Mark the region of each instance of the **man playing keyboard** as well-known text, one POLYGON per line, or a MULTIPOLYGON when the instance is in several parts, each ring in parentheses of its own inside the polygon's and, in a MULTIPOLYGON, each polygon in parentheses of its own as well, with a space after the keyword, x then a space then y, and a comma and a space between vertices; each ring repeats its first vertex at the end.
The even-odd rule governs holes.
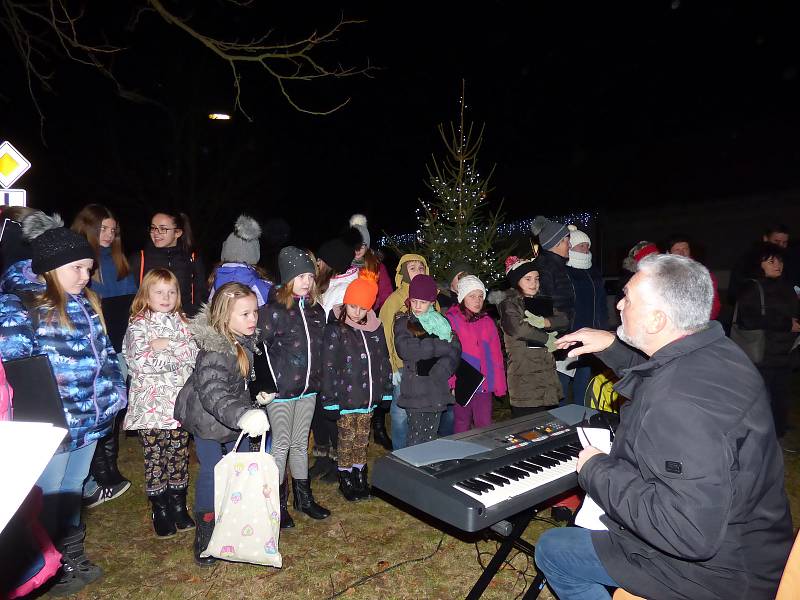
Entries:
POLYGON ((594 531, 578 528, 559 528, 546 531, 536 544, 536 562, 560 600, 609 598, 607 587, 620 587, 648 599, 773 599, 792 543, 792 524, 785 492, 782 454, 775 435, 767 392, 755 367, 716 321, 708 321, 714 291, 708 271, 697 262, 677 255, 653 255, 642 260, 618 306, 623 321, 616 334, 586 328, 560 338, 559 347, 571 348, 570 357, 593 352, 622 377, 614 388, 631 402, 623 406, 610 455, 589 446, 581 451, 577 465, 580 484, 605 513, 601 520, 608 530, 594 531))

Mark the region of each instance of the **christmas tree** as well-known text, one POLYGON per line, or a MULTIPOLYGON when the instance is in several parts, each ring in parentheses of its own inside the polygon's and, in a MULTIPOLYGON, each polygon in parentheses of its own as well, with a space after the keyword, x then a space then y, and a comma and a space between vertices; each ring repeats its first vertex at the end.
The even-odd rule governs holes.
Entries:
POLYGON ((502 257, 497 247, 498 227, 502 222, 501 201, 494 212, 489 210, 488 196, 491 191, 489 184, 493 169, 484 177, 477 169, 477 158, 483 139, 484 126, 475 136, 474 124, 465 125, 465 109, 464 86, 463 81, 458 125, 450 124, 448 134, 441 123, 438 129, 445 148, 444 158, 438 161, 434 156, 428 168, 428 185, 434 196, 429 200, 420 199, 421 208, 417 209, 418 228, 414 248, 400 248, 395 243, 395 249, 401 252, 411 251, 426 256, 432 275, 438 280, 444 280, 454 263, 469 263, 474 273, 488 285, 495 283, 503 276, 502 257))

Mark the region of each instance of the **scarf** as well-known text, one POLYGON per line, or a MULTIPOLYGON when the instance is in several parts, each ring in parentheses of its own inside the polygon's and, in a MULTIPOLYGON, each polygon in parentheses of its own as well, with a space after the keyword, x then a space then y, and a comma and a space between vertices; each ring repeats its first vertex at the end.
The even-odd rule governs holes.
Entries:
POLYGON ((431 306, 427 312, 416 317, 422 326, 428 334, 433 335, 444 341, 450 342, 452 337, 452 331, 451 326, 448 320, 431 306))
POLYGON ((589 269, 592 265, 592 253, 590 252, 585 254, 569 250, 569 259, 567 263, 567 266, 579 269, 589 269))

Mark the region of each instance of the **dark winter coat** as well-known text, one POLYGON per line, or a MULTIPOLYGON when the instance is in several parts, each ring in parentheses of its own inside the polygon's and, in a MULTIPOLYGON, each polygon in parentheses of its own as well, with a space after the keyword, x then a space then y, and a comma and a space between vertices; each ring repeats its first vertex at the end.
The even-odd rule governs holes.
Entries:
POLYGON ((725 336, 720 323, 712 322, 706 329, 672 342, 655 353, 649 360, 618 341, 597 356, 622 377, 614 389, 632 401, 623 405, 611 453, 590 457, 579 473, 579 483, 607 514, 602 519, 610 531, 592 531, 593 546, 610 576, 629 592, 652 599, 773 599, 792 541, 792 523, 784 487, 783 459, 775 434, 769 401, 762 379, 742 350, 725 336))
POLYGON ((568 274, 567 259, 550 251, 544 250, 539 253, 536 260, 539 266, 540 294, 552 298, 554 309, 564 314, 568 320, 568 330, 573 330, 572 324, 574 320, 575 306, 575 292, 568 274))
POLYGON ((45 287, 30 270, 30 260, 23 260, 11 265, 4 274, 0 286, 7 295, 0 296, 0 352, 4 360, 42 354, 48 356, 57 382, 70 435, 58 451, 69 451, 81 448, 107 435, 117 413, 127 405, 127 394, 116 353, 98 315, 84 294, 69 295, 66 306, 67 316, 73 327, 59 325, 57 321, 48 319, 48 311, 42 307, 36 308, 38 325, 34 331, 32 318, 17 293, 32 294, 44 292, 45 287))
POLYGON ((273 301, 259 309, 259 326, 270 370, 277 389, 277 401, 295 400, 305 396, 316 394, 320 389, 321 362, 320 358, 325 320, 325 313, 319 302, 309 306, 308 300, 303 298, 294 300, 292 308, 288 309, 281 302, 273 301))
POLYGON ((572 329, 576 330, 585 327, 604 330, 609 330, 609 319, 605 285, 599 272, 595 268, 581 269, 567 267, 567 272, 573 288, 575 300, 575 310, 572 329))
POLYGON ((569 320, 563 313, 556 311, 549 318, 552 327, 545 329, 537 329, 524 320, 525 300, 522 294, 516 288, 506 291, 505 299, 499 304, 500 322, 504 337, 504 343, 508 358, 507 371, 506 375, 510 401, 513 406, 524 407, 555 406, 563 394, 557 375, 555 361, 552 354, 544 347, 548 337, 547 332, 566 329, 569 320))
POLYGON ((761 316, 761 299, 758 287, 755 280, 747 280, 741 284, 738 302, 738 322, 743 329, 764 329, 766 341, 764 359, 758 366, 772 368, 789 368, 789 353, 797 334, 791 332, 792 318, 798 318, 798 299, 790 283, 782 278, 761 278, 757 280, 764 292, 764 300, 765 316, 761 316))
POLYGON ((391 370, 386 342, 382 324, 373 311, 369 311, 366 325, 356 328, 348 324, 339 324, 338 313, 342 309, 341 305, 331 311, 332 320, 325 326, 321 355, 322 368, 320 394, 321 405, 327 410, 348 411, 370 411, 382 401, 391 400, 392 392, 391 370))
POLYGON ((188 253, 179 246, 168 248, 157 248, 149 242, 143 250, 132 255, 129 260, 131 271, 139 284, 148 271, 154 268, 166 268, 173 272, 177 278, 180 286, 182 307, 188 316, 192 316, 196 314, 208 295, 206 287, 206 275, 204 266, 201 259, 197 253, 188 253), (142 269, 142 256, 144 256, 144 266, 142 269))
POLYGON ((394 327, 394 338, 397 354, 403 361, 403 376, 401 382, 399 406, 408 410, 435 412, 445 410, 448 404, 452 404, 454 399, 450 392, 448 381, 459 365, 461 354, 461 346, 457 335, 453 333, 452 340, 448 342, 428 334, 418 339, 408 328, 409 321, 420 323, 412 313, 401 313, 396 317, 394 327), (428 375, 419 375, 418 370, 418 361, 428 360, 437 358, 428 375))
MULTIPOLYGON (((236 347, 208 323, 207 307, 203 306, 188 328, 199 348, 194 370, 179 393, 175 402, 174 418, 180 422, 182 427, 199 438, 225 443, 236 440, 240 433, 238 422, 242 415, 253 407, 248 387, 252 374, 252 367, 247 378, 242 376, 238 365, 236 347)), ((253 354, 258 332, 252 336, 238 339, 248 357, 251 366, 253 362, 253 354)))

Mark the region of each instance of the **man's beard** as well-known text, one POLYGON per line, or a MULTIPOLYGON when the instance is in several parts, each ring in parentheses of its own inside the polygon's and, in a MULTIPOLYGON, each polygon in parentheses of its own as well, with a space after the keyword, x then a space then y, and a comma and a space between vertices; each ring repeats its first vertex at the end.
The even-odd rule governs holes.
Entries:
POLYGON ((628 336, 625 332, 622 324, 620 324, 616 330, 616 334, 618 338, 627 344, 637 349, 641 350, 641 340, 639 340, 635 337, 628 336))

